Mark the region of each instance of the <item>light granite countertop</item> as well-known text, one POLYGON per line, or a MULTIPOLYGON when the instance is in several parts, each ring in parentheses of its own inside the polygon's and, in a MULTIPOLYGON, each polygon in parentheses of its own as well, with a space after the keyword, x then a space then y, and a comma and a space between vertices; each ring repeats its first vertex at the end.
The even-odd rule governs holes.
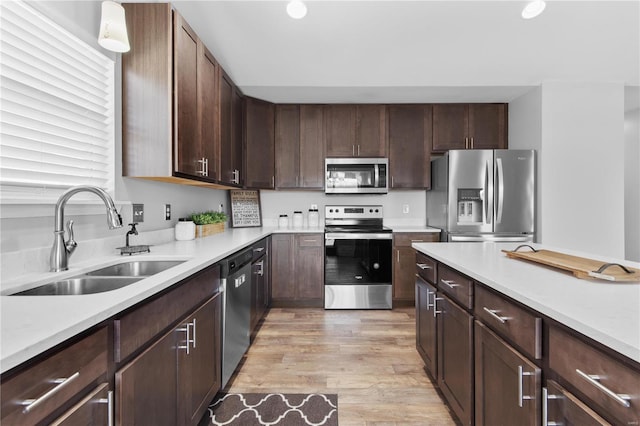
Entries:
MULTIPOLYGON (((507 257, 501 249, 513 250, 518 244, 512 243, 413 243, 413 248, 508 296, 639 363, 640 361, 640 283, 618 283, 601 280, 587 280, 575 278, 572 274, 533 263, 507 257)), ((619 263, 640 269, 640 263, 614 259, 536 244, 531 245, 536 248, 548 249, 578 256, 619 263)))

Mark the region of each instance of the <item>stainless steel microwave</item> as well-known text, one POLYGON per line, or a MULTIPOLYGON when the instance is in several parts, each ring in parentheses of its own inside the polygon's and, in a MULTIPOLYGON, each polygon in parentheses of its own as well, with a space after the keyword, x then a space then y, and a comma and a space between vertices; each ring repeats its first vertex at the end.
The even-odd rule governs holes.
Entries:
POLYGON ((325 158, 325 193, 330 194, 351 194, 360 193, 379 194, 388 192, 388 158, 325 158))

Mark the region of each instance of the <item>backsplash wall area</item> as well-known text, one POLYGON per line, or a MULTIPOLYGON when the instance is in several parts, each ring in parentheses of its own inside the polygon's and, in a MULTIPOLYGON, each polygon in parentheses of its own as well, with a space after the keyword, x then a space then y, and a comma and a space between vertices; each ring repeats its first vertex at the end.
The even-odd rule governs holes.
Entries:
POLYGON ((323 227, 324 205, 342 205, 346 204, 363 205, 382 205, 384 210, 385 224, 390 225, 424 226, 426 222, 426 200, 425 191, 393 191, 383 195, 329 195, 316 191, 273 191, 261 190, 261 204, 263 223, 268 226, 277 226, 277 221, 280 214, 287 214, 291 223, 292 213, 297 210, 304 212, 306 225, 308 211, 313 203, 318 205, 320 216, 320 226, 323 227), (403 205, 409 205, 409 213, 403 213, 403 205))

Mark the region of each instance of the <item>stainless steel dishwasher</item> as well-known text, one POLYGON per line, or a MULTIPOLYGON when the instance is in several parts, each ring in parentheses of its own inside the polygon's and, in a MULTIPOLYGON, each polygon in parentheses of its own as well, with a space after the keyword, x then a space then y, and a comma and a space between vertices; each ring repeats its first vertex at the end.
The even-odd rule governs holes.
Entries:
POLYGON ((249 346, 250 342, 251 280, 251 263, 253 256, 252 248, 248 248, 221 261, 221 269, 222 287, 224 292, 223 305, 222 346, 222 389, 226 386, 229 380, 249 346))

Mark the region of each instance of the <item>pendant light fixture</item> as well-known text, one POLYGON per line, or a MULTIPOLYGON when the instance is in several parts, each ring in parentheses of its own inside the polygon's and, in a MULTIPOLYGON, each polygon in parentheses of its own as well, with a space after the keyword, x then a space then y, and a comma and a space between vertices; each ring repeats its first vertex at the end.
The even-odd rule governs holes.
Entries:
POLYGON ((306 16, 307 8, 305 4, 300 0, 291 0, 287 5, 286 9, 288 14, 291 18, 297 19, 301 19, 306 16))
POLYGON ((527 19, 531 19, 539 15, 545 10, 546 4, 544 0, 533 0, 528 3, 525 7, 522 12, 522 18, 527 19))
POLYGON ((125 16, 125 11, 121 4, 111 1, 102 1, 102 11, 98 43, 105 49, 116 52, 128 52, 130 48, 127 32, 125 16))

